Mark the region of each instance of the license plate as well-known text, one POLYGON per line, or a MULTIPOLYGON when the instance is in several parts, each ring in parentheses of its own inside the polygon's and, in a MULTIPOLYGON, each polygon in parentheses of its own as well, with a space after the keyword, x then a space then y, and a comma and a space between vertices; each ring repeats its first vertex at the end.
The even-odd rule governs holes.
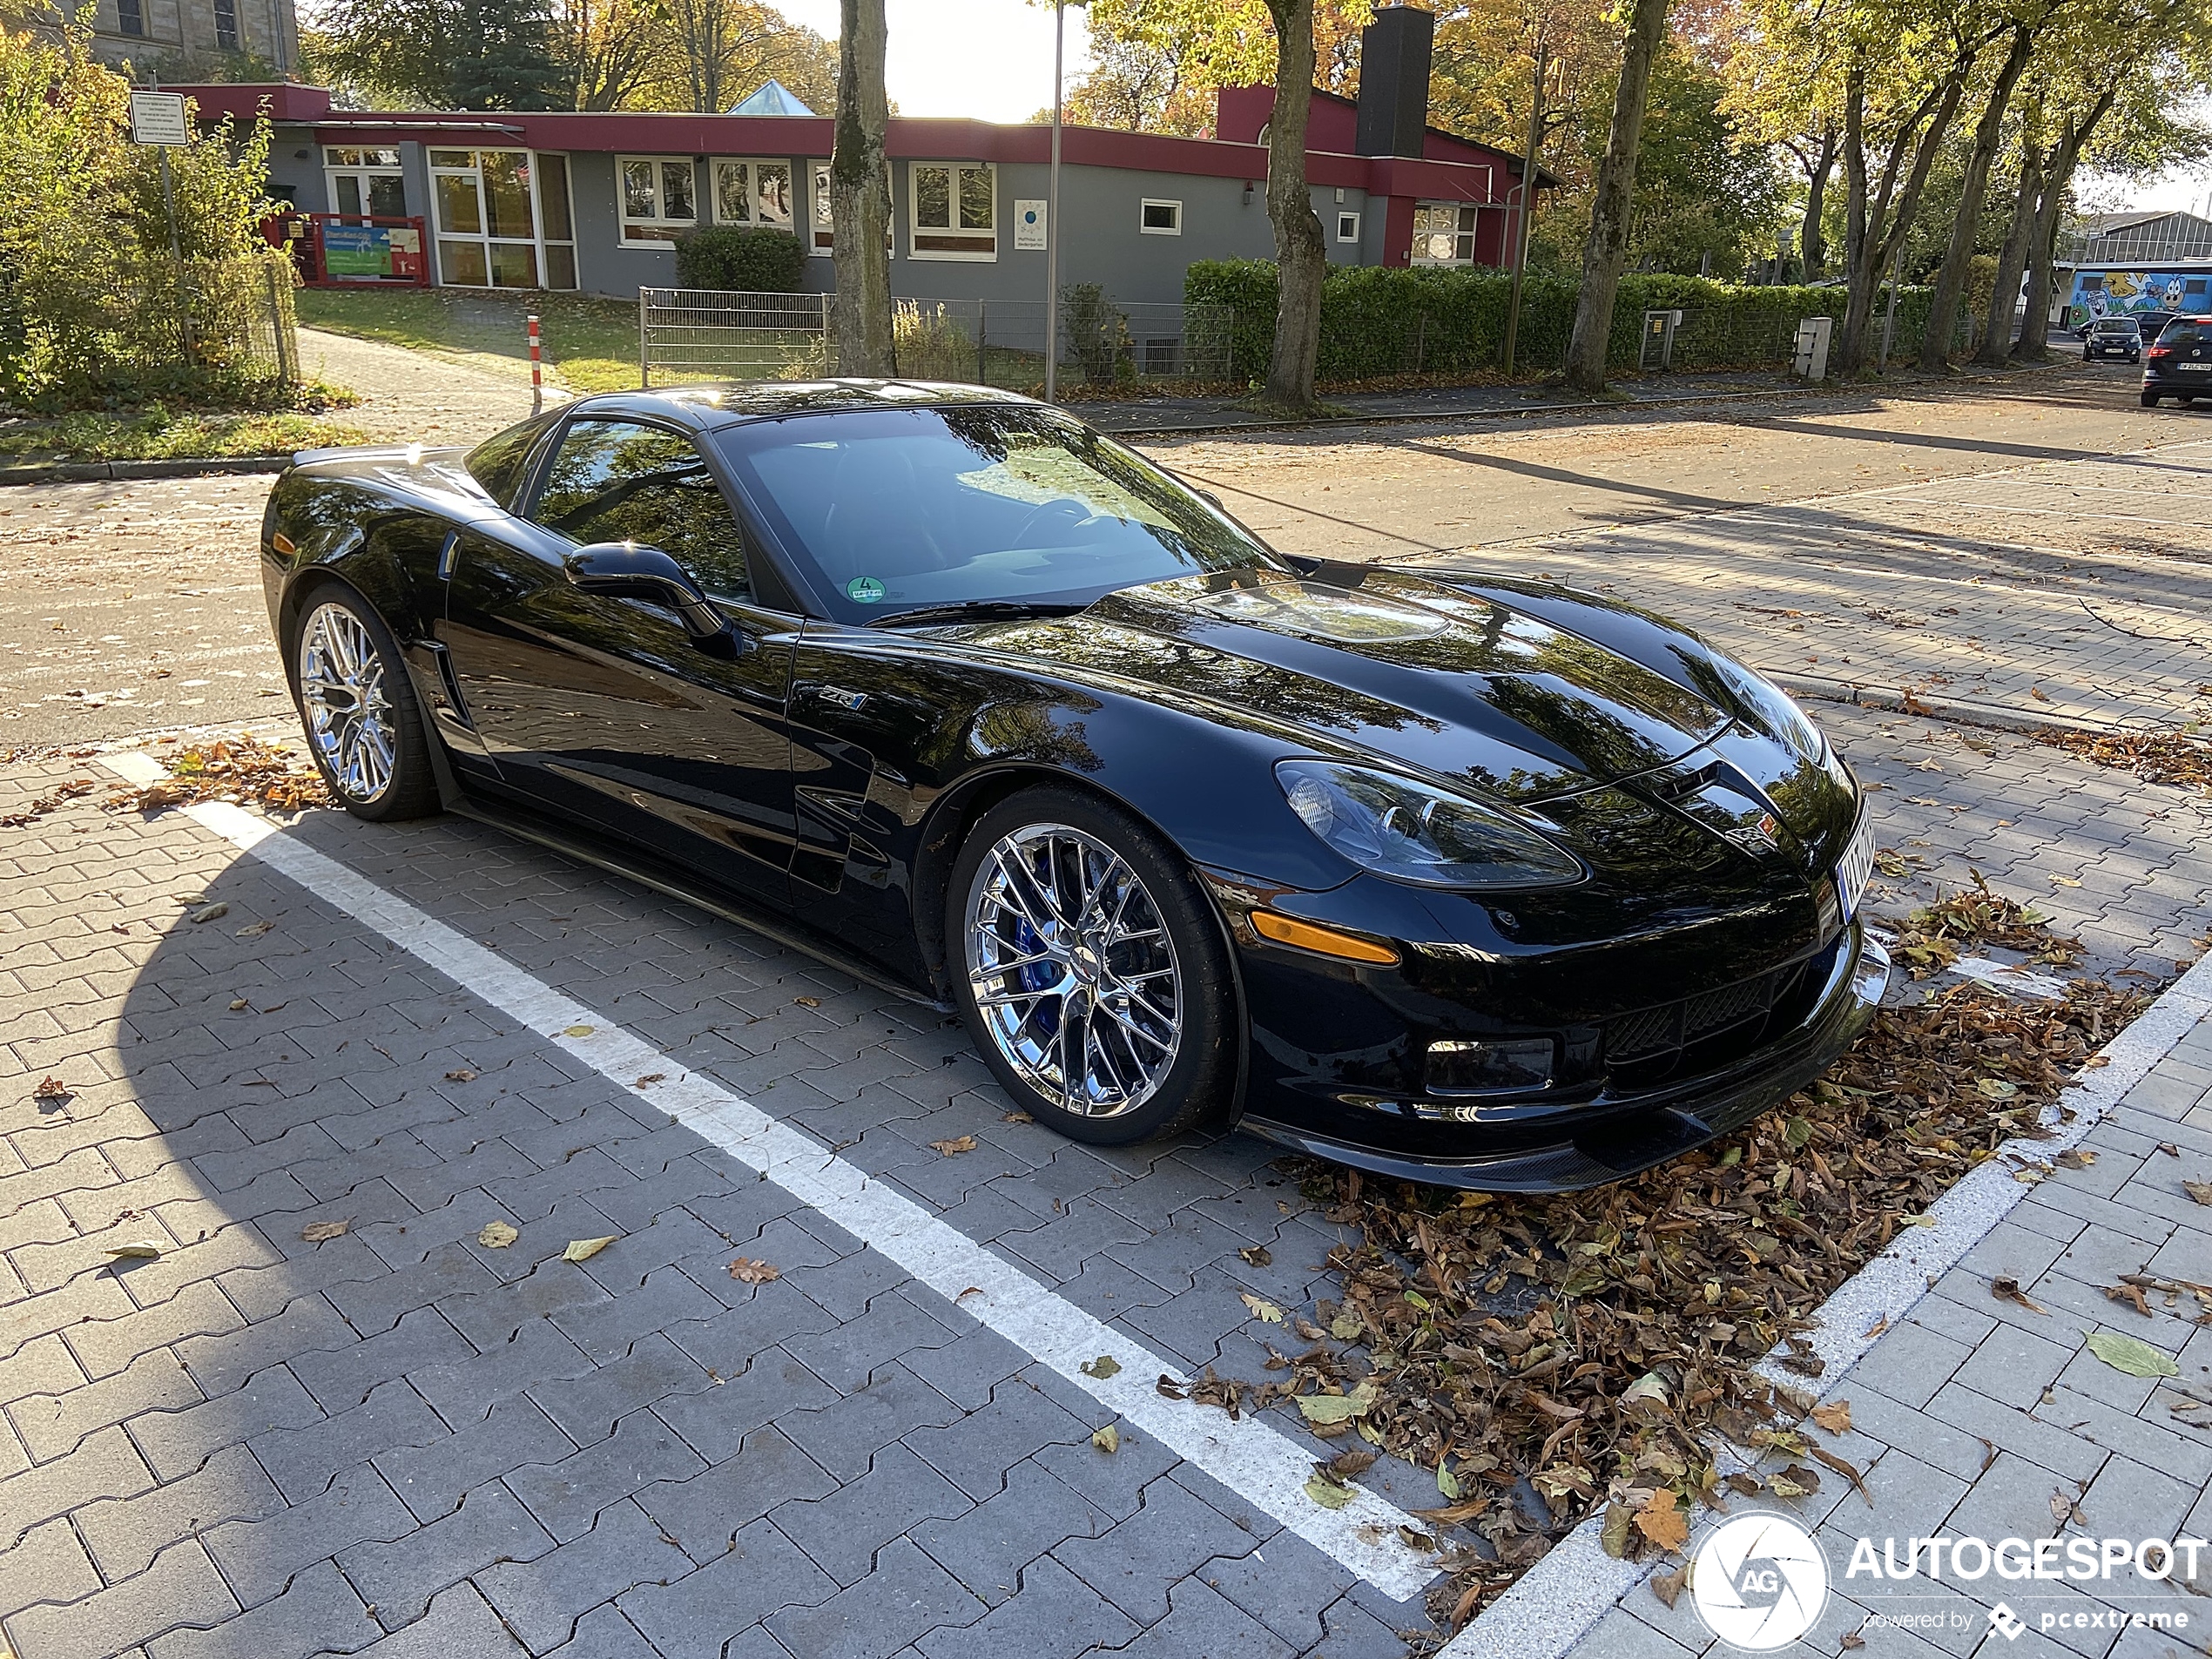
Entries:
POLYGON ((1875 849, 1874 833, 1870 813, 1862 809, 1858 822, 1836 869, 1836 881, 1844 919, 1848 922, 1854 915, 1871 874, 1875 849))
POLYGON ((2175 366, 2181 372, 2212 372, 2212 363, 2203 362, 2184 362, 2175 366))

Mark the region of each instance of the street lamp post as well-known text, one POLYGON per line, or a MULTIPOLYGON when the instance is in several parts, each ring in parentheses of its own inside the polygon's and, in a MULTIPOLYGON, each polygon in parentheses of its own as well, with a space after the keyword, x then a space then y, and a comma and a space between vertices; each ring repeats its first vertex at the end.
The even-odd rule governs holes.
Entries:
POLYGON ((1521 185, 1516 244, 1502 352, 1502 369, 1508 381, 1514 374, 1521 303, 1525 274, 1529 222, 1537 172, 1536 153, 1541 142, 1543 98, 1548 64, 1548 44, 1540 27, 1537 37, 1529 132, 1521 185))
POLYGON ((1057 262, 1063 96, 1062 92, 1065 0, 1055 0, 1055 80, 1046 216, 1047 287, 1045 321, 1045 401, 1055 401, 1056 380, 1058 301, 1057 262))

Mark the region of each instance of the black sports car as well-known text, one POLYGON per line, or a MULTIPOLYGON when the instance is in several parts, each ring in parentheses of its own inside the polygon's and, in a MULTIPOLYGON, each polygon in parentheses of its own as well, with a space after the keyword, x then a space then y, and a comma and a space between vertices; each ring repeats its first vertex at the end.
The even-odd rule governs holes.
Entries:
POLYGON ((395 448, 304 453, 275 486, 262 534, 268 603, 316 760, 353 812, 372 820, 460 810, 740 919, 873 981, 960 1014, 996 1076, 1036 1118, 1090 1143, 1128 1143, 1213 1121, 1370 1170, 1474 1188, 1564 1190, 1642 1170, 1742 1123, 1821 1071, 1879 1001, 1888 965, 1854 914, 1871 861, 1871 828, 1851 773, 1786 696, 1678 626, 1587 593, 1452 570, 1399 570, 1279 556, 1202 493, 1053 408, 975 388, 887 381, 699 388, 583 399, 466 451, 395 448))

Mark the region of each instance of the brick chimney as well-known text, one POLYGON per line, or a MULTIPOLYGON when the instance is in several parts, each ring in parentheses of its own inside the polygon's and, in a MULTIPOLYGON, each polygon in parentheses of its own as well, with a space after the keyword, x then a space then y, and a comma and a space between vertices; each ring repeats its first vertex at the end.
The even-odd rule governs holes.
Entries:
POLYGON ((1355 145, 1358 154, 1420 157, 1426 130, 1434 20, 1433 13, 1407 5, 1378 7, 1372 23, 1363 30, 1355 145))

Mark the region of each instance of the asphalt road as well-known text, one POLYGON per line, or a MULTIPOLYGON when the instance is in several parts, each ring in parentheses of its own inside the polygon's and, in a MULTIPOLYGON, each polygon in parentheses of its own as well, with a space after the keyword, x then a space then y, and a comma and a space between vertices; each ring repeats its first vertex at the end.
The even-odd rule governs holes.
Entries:
MULTIPOLYGON (((1244 520, 1285 550, 1363 558, 1509 542, 1608 526, 1671 520, 2199 440, 2212 435, 2212 411, 2142 410, 2124 369, 2067 368, 2009 381, 1892 395, 1851 393, 1655 411, 1332 428, 1241 438, 1161 442, 1150 447, 1163 462, 1217 490, 1244 520)), ((235 476, 0 489, 0 753, 199 725, 293 718, 263 606, 253 550, 268 479, 235 476)))

